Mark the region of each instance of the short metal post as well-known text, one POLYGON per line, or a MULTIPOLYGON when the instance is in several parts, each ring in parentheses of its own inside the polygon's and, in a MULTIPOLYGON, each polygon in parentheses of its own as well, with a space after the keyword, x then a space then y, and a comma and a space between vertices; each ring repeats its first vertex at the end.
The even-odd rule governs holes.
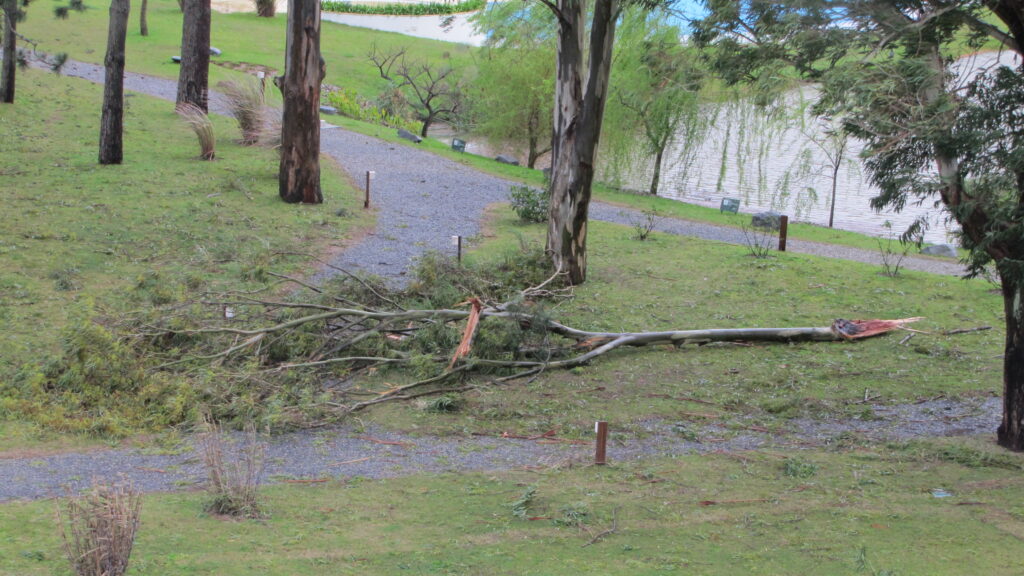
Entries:
POLYGON ((266 75, 264 71, 257 71, 257 77, 259 81, 259 86, 261 101, 265 101, 266 75))
POLYGON ((597 421, 595 424, 596 439, 595 454, 595 458, 594 463, 597 465, 606 465, 606 452, 608 428, 606 421, 597 421))
POLYGON ((779 247, 778 249, 781 253, 786 251, 786 246, 788 227, 788 216, 783 214, 780 218, 779 243, 779 247))
POLYGON ((463 238, 460 234, 457 238, 457 260, 461 265, 462 251, 462 244, 463 238))

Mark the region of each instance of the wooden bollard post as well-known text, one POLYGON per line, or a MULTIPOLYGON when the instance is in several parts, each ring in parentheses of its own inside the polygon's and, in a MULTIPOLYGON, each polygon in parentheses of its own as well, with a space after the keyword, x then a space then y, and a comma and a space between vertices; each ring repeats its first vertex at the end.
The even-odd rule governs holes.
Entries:
POLYGON ((779 241, 779 245, 778 249, 781 253, 786 251, 786 246, 788 227, 788 216, 783 214, 780 218, 779 241))
POLYGON ((366 174, 365 192, 364 205, 364 209, 368 209, 370 205, 370 193, 371 181, 375 174, 375 171, 367 171, 366 174))
POLYGON ((597 465, 606 465, 606 454, 608 427, 606 421, 597 421, 595 424, 596 439, 595 450, 595 459, 594 463, 597 465))

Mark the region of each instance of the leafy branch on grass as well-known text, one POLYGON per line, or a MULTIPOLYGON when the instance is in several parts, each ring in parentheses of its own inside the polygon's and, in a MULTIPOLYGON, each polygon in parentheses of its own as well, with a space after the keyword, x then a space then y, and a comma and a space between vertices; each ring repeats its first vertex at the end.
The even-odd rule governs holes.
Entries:
POLYGON ((147 325, 138 337, 162 340, 203 340, 208 353, 187 355, 157 368, 183 362, 212 361, 217 367, 248 366, 257 358, 257 377, 276 378, 288 373, 320 378, 341 374, 350 375, 399 366, 417 377, 414 381, 375 392, 343 390, 320 404, 339 417, 386 402, 462 392, 474 387, 465 378, 471 374, 498 375, 489 381, 499 383, 531 376, 550 369, 569 369, 584 365, 619 348, 745 341, 832 341, 862 338, 902 327, 917 318, 888 321, 837 321, 823 327, 702 329, 643 332, 609 332, 585 330, 562 324, 545 312, 542 299, 560 295, 557 274, 500 302, 473 297, 462 303, 473 307, 407 308, 399 305, 402 297, 349 273, 343 302, 302 281, 297 284, 320 295, 319 302, 279 300, 238 293, 219 294, 200 301, 210 312, 208 320, 190 328, 173 320, 147 325), (234 317, 225 320, 218 312, 231 307, 234 317))

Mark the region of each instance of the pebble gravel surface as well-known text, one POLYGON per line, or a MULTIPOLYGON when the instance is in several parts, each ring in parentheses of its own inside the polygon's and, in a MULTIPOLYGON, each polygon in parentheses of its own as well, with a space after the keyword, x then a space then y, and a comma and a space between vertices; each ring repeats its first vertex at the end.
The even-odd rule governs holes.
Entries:
MULTIPOLYGON (((322 150, 337 160, 358 182, 368 169, 375 171, 371 201, 379 219, 376 231, 342 253, 334 263, 348 269, 380 275, 400 283, 411 262, 429 250, 452 252, 451 235, 475 236, 486 205, 504 201, 511 182, 481 173, 414 148, 323 125, 322 150)), ((358 431, 344 426, 328 431, 292 433, 267 440, 265 481, 354 477, 377 478, 422 472, 512 469, 521 466, 554 465, 570 460, 587 461, 593 448, 585 444, 540 442, 518 439, 471 436, 462 438, 408 437, 381 430, 358 431)), ((876 406, 877 419, 840 422, 792 421, 787 431, 742 433, 711 427, 696 427, 697 442, 678 432, 678 424, 651 421, 642 435, 614 437, 609 447, 609 459, 622 461, 652 456, 818 442, 852 431, 870 438, 899 439, 921 436, 992 433, 999 420, 999 400, 992 399, 973 403, 939 401, 939 405, 876 406), (916 425, 915 420, 932 421, 928 426, 916 425)), ((128 477, 142 491, 186 490, 203 482, 204 472, 196 452, 189 446, 178 454, 155 454, 139 449, 119 449, 40 456, 10 457, 0 454, 0 501, 54 497, 89 486, 93 479, 128 477)), ((741 230, 673 219, 661 219, 657 230, 743 245, 741 230)), ((878 263, 878 254, 856 249, 791 241, 792 251, 878 263)), ((171 100, 176 96, 175 81, 128 73, 126 89, 171 100)), ((591 213, 595 219, 629 225, 643 215, 636 211, 596 202, 591 213)), ((905 267, 943 274, 962 274, 958 264, 920 258, 906 258, 905 267)), ((104 71, 98 66, 71 61, 63 73, 101 83, 104 71)), ((211 93, 211 111, 227 113, 220 95, 211 93)))
MULTIPOLYGON (((574 441, 545 437, 534 440, 476 435, 457 437, 412 436, 373 428, 361 429, 345 425, 326 430, 295 432, 261 440, 265 445, 265 468, 262 482, 338 480, 351 477, 382 478, 421 473, 511 470, 526 467, 555 467, 571 463, 586 464, 593 460, 592 438, 574 441)), ((826 446, 854 436, 877 441, 964 435, 992 434, 999 422, 1001 401, 995 398, 972 400, 938 400, 906 405, 872 405, 870 418, 839 421, 800 419, 787 421, 779 428, 766 433, 761 421, 735 422, 731 426, 701 425, 688 422, 648 421, 633 426, 637 433, 616 433, 614 422, 606 456, 611 464, 654 457, 763 448, 826 446)), ((94 480, 128 479, 139 489, 147 492, 198 489, 205 480, 205 470, 189 439, 179 449, 163 454, 144 449, 117 449, 27 457, 8 457, 0 453, 0 501, 25 500, 55 497, 88 488, 94 480)), ((229 436, 228 447, 242 443, 241 435, 229 436)))

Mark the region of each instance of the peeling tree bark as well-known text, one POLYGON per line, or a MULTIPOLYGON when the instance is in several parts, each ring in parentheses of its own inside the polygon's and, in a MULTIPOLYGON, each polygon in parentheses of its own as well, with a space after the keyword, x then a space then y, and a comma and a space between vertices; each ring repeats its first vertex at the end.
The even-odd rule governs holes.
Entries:
POLYGON ((183 6, 183 20, 180 69, 177 90, 176 107, 186 103, 194 104, 204 112, 208 112, 208 74, 210 55, 211 15, 211 0, 185 0, 183 6))
POLYGON ((586 241, 588 214, 594 171, 594 162, 607 95, 616 22, 621 8, 620 0, 598 0, 594 6, 589 41, 589 57, 585 65, 583 58, 586 27, 586 5, 582 0, 559 0, 555 11, 559 22, 555 109, 552 145, 552 174, 547 245, 555 269, 566 273, 570 283, 576 285, 586 281, 586 241))
POLYGON ((100 131, 99 164, 121 164, 123 157, 123 129, 125 45, 130 7, 130 0, 113 0, 110 7, 107 50, 104 62, 105 68, 104 95, 100 131))
POLYGON ((320 52, 320 6, 318 0, 289 0, 285 71, 281 86, 284 100, 279 177, 279 195, 285 202, 318 204, 323 202, 320 180, 319 154, 320 150, 320 129, 319 116, 320 86, 325 72, 320 52))

